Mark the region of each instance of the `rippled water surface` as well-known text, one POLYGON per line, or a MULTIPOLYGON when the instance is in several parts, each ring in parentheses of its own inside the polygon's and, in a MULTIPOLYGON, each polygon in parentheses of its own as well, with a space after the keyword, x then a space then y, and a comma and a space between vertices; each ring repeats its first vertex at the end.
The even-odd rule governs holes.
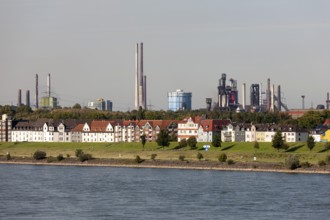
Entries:
POLYGON ((244 172, 157 169, 127 168, 54 166, 15 165, 0 165, 0 219, 301 219, 329 219, 330 213, 330 175, 244 172))

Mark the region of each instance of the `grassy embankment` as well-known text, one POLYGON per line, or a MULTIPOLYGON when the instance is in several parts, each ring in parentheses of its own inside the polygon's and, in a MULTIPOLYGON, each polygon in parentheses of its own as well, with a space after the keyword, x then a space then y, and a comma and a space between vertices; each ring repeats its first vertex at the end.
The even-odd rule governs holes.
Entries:
POLYGON ((76 149, 81 149, 86 153, 90 153, 95 158, 134 159, 138 155, 144 159, 150 159, 151 154, 157 154, 157 160, 178 160, 179 155, 183 155, 188 160, 197 160, 196 156, 198 151, 204 155, 204 160, 217 161, 220 153, 222 152, 227 154, 228 158, 238 162, 252 162, 255 155, 258 162, 283 162, 288 156, 293 154, 298 155, 301 162, 307 161, 316 165, 321 160, 325 160, 327 153, 324 149, 324 143, 317 143, 314 149, 310 152, 305 143, 289 143, 290 148, 287 150, 282 150, 278 151, 272 147, 272 143, 259 143, 259 149, 254 149, 254 143, 222 143, 222 147, 218 148, 211 147, 209 151, 205 152, 203 148, 204 143, 197 143, 197 149, 191 151, 189 147, 177 150, 173 149, 179 144, 175 141, 168 147, 163 148, 158 146, 155 142, 146 143, 144 150, 141 143, 30 143, 26 142, 24 143, 0 143, 0 156, 5 155, 8 151, 12 157, 31 157, 36 150, 41 150, 46 152, 48 156, 56 156, 62 153, 65 158, 68 155, 74 157, 76 149))

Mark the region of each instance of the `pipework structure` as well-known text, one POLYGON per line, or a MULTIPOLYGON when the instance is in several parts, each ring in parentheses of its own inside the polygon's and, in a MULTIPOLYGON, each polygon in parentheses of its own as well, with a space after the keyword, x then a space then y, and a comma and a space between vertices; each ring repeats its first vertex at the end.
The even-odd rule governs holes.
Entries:
POLYGON ((231 78, 229 81, 230 81, 230 85, 226 85, 226 74, 224 73, 222 73, 220 80, 219 78, 218 95, 218 106, 221 112, 222 111, 231 110, 236 110, 236 109, 238 106, 238 97, 237 82, 238 81, 231 78))
POLYGON ((140 49, 138 42, 136 45, 135 64, 135 108, 137 111, 140 107, 143 109, 147 109, 147 94, 146 90, 147 84, 146 85, 147 78, 144 74, 143 51, 143 43, 140 43, 140 49))

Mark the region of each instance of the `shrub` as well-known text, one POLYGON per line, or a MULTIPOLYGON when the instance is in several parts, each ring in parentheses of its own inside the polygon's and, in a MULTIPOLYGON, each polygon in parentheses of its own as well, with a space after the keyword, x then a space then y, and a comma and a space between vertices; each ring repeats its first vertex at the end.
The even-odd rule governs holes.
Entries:
POLYGON ((62 154, 59 154, 57 157, 58 162, 59 161, 62 161, 64 158, 62 154))
POLYGON ((35 152, 33 156, 34 159, 37 160, 45 159, 46 157, 46 153, 44 151, 40 151, 39 150, 35 151, 35 152))
POLYGON ((304 168, 308 168, 312 166, 312 164, 310 164, 310 163, 306 161, 307 162, 303 162, 299 165, 304 168))
POLYGON ((185 161, 185 156, 183 155, 179 155, 179 160, 181 161, 185 161))
POLYGON ((11 156, 9 152, 7 152, 6 157, 7 160, 11 160, 11 156))
POLYGON ((76 149, 75 154, 76 157, 81 157, 79 156, 85 153, 81 150, 83 149, 76 149))
POLYGON ((319 166, 326 166, 326 162, 324 160, 320 160, 318 163, 319 166))
POLYGON ((286 168, 293 170, 299 168, 300 164, 298 157, 294 155, 289 156, 285 161, 285 164, 286 168))
POLYGON ((70 158, 70 154, 67 154, 66 157, 69 158, 70 158))
POLYGON ((155 160, 157 156, 157 154, 152 154, 151 156, 151 160, 155 161, 155 160))
POLYGON ((230 159, 228 159, 227 162, 228 165, 231 165, 235 163, 234 160, 230 159))
POLYGON ((88 160, 91 160, 92 159, 92 155, 91 154, 87 154, 83 153, 81 154, 80 154, 79 159, 82 163, 83 162, 88 160))
POLYGON ((139 157, 141 156, 137 155, 135 159, 135 162, 138 163, 142 163, 144 160, 139 157))
POLYGON ((226 162, 227 158, 227 155, 225 153, 221 153, 218 158, 219 161, 222 162, 226 162))
POLYGON ((50 156, 50 157, 47 158, 47 162, 50 163, 56 161, 56 159, 55 158, 50 156))
POLYGON ((183 148, 187 146, 188 144, 186 139, 181 139, 183 140, 180 140, 179 144, 179 148, 183 148))
POLYGON ((328 165, 330 162, 330 155, 327 155, 325 161, 328 165))
POLYGON ((199 152, 198 151, 196 158, 197 156, 198 161, 199 160, 203 159, 203 154, 199 152))
POLYGON ((196 137, 192 136, 188 138, 187 143, 190 147, 191 149, 195 149, 196 147, 197 142, 196 137))

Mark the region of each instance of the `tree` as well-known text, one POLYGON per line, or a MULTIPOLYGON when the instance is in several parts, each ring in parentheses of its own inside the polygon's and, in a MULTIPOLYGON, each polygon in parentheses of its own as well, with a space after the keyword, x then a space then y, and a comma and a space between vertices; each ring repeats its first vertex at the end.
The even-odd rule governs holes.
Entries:
POLYGON ((226 162, 227 158, 227 155, 225 153, 221 153, 218 158, 219 161, 222 162, 226 162))
POLYGON ((181 139, 179 143, 180 148, 183 148, 187 146, 187 141, 184 137, 184 139, 181 139))
POLYGON ((170 142, 169 140, 170 138, 168 132, 166 130, 162 129, 159 133, 156 141, 158 145, 158 146, 162 146, 164 148, 165 146, 169 146, 170 142))
POLYGON ((196 137, 192 136, 188 138, 187 143, 190 147, 191 149, 195 149, 196 147, 197 142, 196 137))
POLYGON ((196 158, 197 156, 197 158, 199 161, 204 158, 203 157, 202 153, 198 152, 196 158))
POLYGON ((255 141, 253 146, 255 150, 255 155, 257 151, 260 147, 259 144, 259 143, 260 142, 255 141))
POLYGON ((314 148, 315 144, 315 141, 313 137, 311 136, 309 136, 307 140, 307 147, 308 147, 310 151, 314 148))
POLYGON ((272 141, 272 146, 279 151, 279 149, 283 148, 284 144, 283 138, 281 133, 278 129, 275 134, 272 141))
POLYGON ((144 147, 146 143, 146 135, 144 134, 140 136, 142 145, 143 147, 143 151, 144 149, 144 147))
POLYGON ((212 146, 217 147, 221 147, 221 142, 220 138, 218 134, 215 134, 212 141, 212 146))
POLYGON ((74 104, 72 108, 75 109, 81 109, 81 105, 77 103, 75 104, 74 104))

